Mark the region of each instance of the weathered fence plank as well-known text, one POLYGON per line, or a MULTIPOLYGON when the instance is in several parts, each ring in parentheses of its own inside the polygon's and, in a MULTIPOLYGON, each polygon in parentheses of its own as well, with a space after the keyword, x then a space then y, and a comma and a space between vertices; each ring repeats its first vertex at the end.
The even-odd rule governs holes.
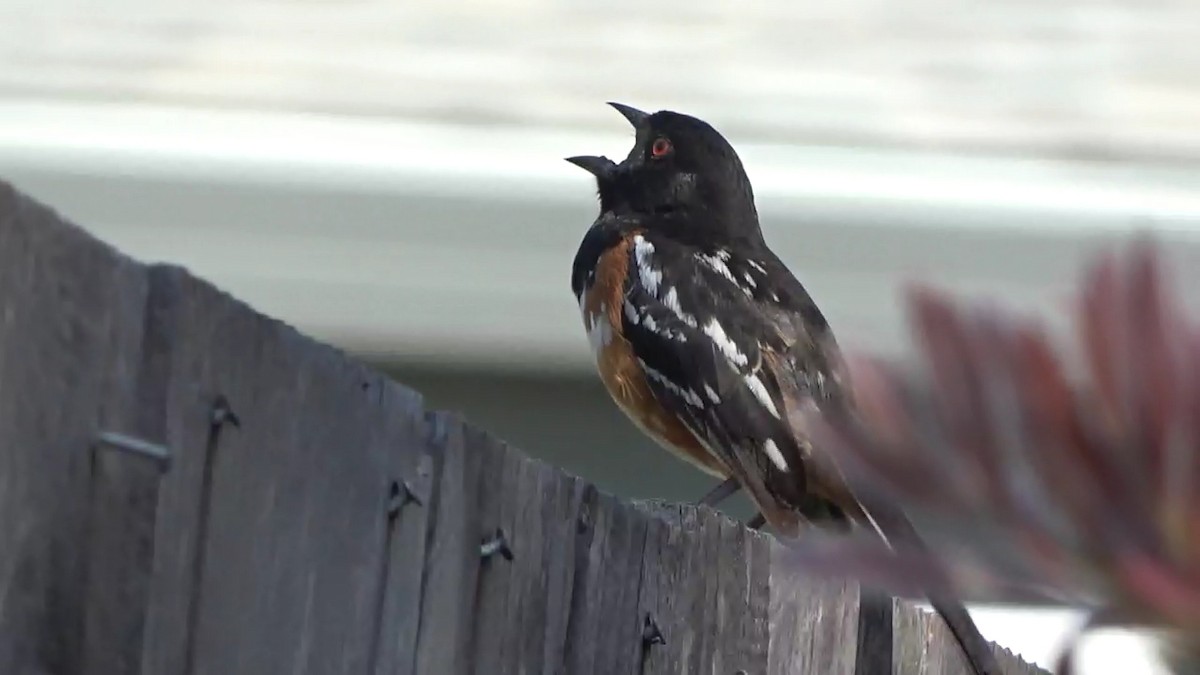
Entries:
POLYGON ((572 602, 575 584, 577 548, 588 527, 582 513, 586 484, 579 480, 562 474, 551 467, 539 463, 539 480, 544 497, 541 514, 544 536, 541 543, 544 577, 546 587, 541 667, 530 670, 552 675, 563 671, 570 638, 572 602))
POLYGON ((851 675, 855 672, 859 588, 851 583, 837 584, 807 578, 784 563, 780 543, 771 542, 772 557, 770 572, 770 647, 768 675, 808 674, 851 675))
POLYGON ((471 671, 477 675, 488 673, 506 675, 513 670, 511 646, 504 643, 512 638, 508 631, 494 630, 495 626, 512 625, 508 604, 508 590, 519 582, 510 559, 512 548, 520 548, 522 555, 521 570, 529 563, 524 542, 527 538, 525 530, 517 533, 515 511, 521 502, 531 496, 519 493, 518 482, 521 460, 506 446, 474 429, 468 429, 466 439, 468 448, 482 450, 482 472, 479 488, 478 507, 481 513, 480 546, 485 538, 497 552, 485 558, 481 555, 478 562, 480 569, 477 580, 472 632, 473 654, 471 671))
MULTIPOLYGON (((717 545, 712 559, 716 564, 715 576, 716 585, 713 657, 713 672, 723 673, 744 670, 752 664, 766 664, 767 633, 755 633, 765 626, 765 618, 768 610, 767 587, 752 589, 750 557, 757 538, 739 524, 723 519, 711 519, 718 530, 714 539, 717 545), (761 595, 753 596, 752 590, 758 590, 761 595)), ((762 548, 766 550, 765 542, 758 542, 762 548)))
MULTIPOLYGON (((894 632, 906 638, 894 642, 894 675, 954 675, 965 672, 967 667, 965 658, 957 648, 951 633, 942 620, 935 613, 897 599, 893 602, 894 632)), ((993 645, 1000 667, 1007 673, 1019 673, 1036 672, 1035 668, 1003 647, 993 645)))
MULTIPOLYGON (((402 441, 393 453, 396 463, 389 486, 388 523, 384 544, 386 558, 380 602, 380 616, 373 653, 376 664, 371 673, 378 675, 413 675, 416 671, 416 658, 427 539, 433 510, 435 461, 426 443, 428 430, 425 416, 416 411, 411 417, 395 419, 403 424, 402 441)), ((411 400, 411 393, 381 378, 374 386, 380 388, 381 404, 387 405, 399 398, 411 400)))
POLYGON ((609 669, 619 672, 640 672, 648 675, 657 671, 646 665, 645 652, 654 648, 645 641, 645 614, 639 610, 639 590, 645 587, 647 575, 643 567, 647 536, 647 521, 634 507, 598 490, 593 513, 593 526, 596 530, 588 557, 589 570, 597 586, 589 589, 588 598, 598 597, 598 602, 584 609, 596 617, 596 632, 578 638, 594 642, 595 674, 609 669))
POLYGON ((574 543, 574 582, 572 586, 567 626, 563 673, 638 672, 642 652, 636 593, 629 593, 629 587, 637 588, 641 565, 642 548, 645 540, 645 524, 633 516, 631 507, 589 487, 584 491, 574 543))
POLYGON ((193 498, 163 513, 163 533, 199 531, 202 539, 179 547, 192 549, 183 562, 192 574, 185 582, 192 603, 174 620, 186 623, 192 645, 183 645, 183 672, 265 672, 270 669, 361 673, 368 665, 376 626, 387 523, 387 505, 394 450, 400 439, 388 418, 403 413, 404 407, 381 407, 371 385, 375 377, 329 348, 315 346, 288 327, 252 313, 231 298, 178 273, 160 280, 175 285, 175 309, 162 315, 174 337, 170 388, 171 414, 169 442, 181 449, 181 479, 193 484, 175 488, 193 498), (214 403, 224 396, 240 424, 219 428, 211 422, 214 403))
POLYGON ((184 337, 178 337, 176 332, 178 301, 184 276, 180 270, 156 266, 148 271, 149 285, 145 323, 143 364, 158 393, 158 397, 146 396, 140 403, 139 413, 144 428, 153 429, 153 437, 170 440, 173 454, 171 468, 164 476, 159 498, 156 534, 155 573, 152 579, 142 672, 179 674, 186 673, 186 655, 191 644, 190 612, 194 604, 195 576, 200 572, 198 540, 202 537, 197 516, 207 493, 201 489, 206 469, 212 468, 206 461, 210 423, 207 411, 198 411, 191 415, 168 414, 175 409, 180 393, 171 384, 177 345, 182 347, 184 337))
POLYGON ((715 580, 716 574, 706 575, 705 570, 713 571, 711 531, 705 532, 701 525, 710 519, 699 517, 695 508, 677 506, 657 505, 652 512, 660 522, 651 522, 642 571, 643 610, 656 624, 662 635, 663 644, 648 647, 647 672, 660 673, 695 672, 710 672, 712 655, 706 645, 714 618, 710 610, 709 597, 715 598, 715 593, 710 593, 709 580, 715 580))
MULTIPOLYGON (((138 343, 145 290, 144 270, 0 182, 0 431, 0 634, 0 672, 82 672, 86 648, 98 658, 104 658, 91 634, 99 626, 86 620, 88 600, 105 601, 88 595, 89 563, 80 553, 81 542, 87 541, 90 449, 102 425, 127 432, 134 423, 127 414, 135 393, 139 363, 138 343)), ((90 582, 97 586, 123 580, 103 578, 114 569, 102 566, 92 570, 90 582)), ((143 610, 136 607, 109 617, 124 626, 143 610)))
MULTIPOLYGON (((847 675, 880 665, 898 674, 963 673, 962 660, 943 625, 905 602, 861 612, 858 588, 807 578, 788 565, 779 543, 701 507, 627 503, 532 459, 447 413, 426 413, 418 396, 177 269, 133 263, 0 184, 0 673, 137 673, 170 675, 370 672, 376 675, 736 675, 847 675), (107 429, 169 449, 169 469, 132 454, 92 454, 98 433, 107 429), (860 625, 893 629, 893 644, 865 642, 860 625)), ((1035 671, 1001 650, 1008 673, 1035 671)))
POLYGON ((139 455, 118 441, 98 442, 92 449, 88 507, 90 511, 86 528, 86 608, 84 618, 83 672, 96 675, 137 672, 141 664, 153 567, 155 530, 160 480, 170 458, 166 452, 160 457, 139 455))
MULTIPOLYGON (((162 443, 161 429, 140 413, 143 405, 161 394, 161 381, 147 359, 144 341, 149 278, 141 265, 117 255, 97 261, 110 267, 101 274, 113 282, 106 303, 109 339, 106 353, 91 367, 105 378, 93 435, 89 447, 76 449, 86 463, 86 493, 83 549, 85 553, 83 625, 80 664, 84 673, 134 672, 139 666, 144 648, 153 570, 157 508, 161 478, 171 462, 171 449, 162 443)), ((85 247, 94 248, 96 243, 64 223, 58 225, 67 239, 74 235, 85 247)))
POLYGON ((481 531, 478 491, 482 467, 482 454, 467 450, 463 427, 451 414, 439 413, 428 416, 430 445, 440 460, 437 465, 432 534, 428 546, 428 557, 424 567, 425 581, 419 607, 420 625, 416 655, 416 672, 420 675, 464 675, 469 672, 474 600, 480 565, 479 551, 481 531))
POLYGON ((862 588, 859 593, 855 664, 855 675, 868 675, 890 671, 894 653, 893 645, 894 629, 893 603, 891 597, 877 590, 862 588))

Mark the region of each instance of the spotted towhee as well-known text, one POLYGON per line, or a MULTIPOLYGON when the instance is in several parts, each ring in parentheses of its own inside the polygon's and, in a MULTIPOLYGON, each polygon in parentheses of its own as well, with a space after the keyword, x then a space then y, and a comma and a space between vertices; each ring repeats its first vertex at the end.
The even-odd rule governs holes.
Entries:
MULTIPOLYGON (((764 242, 750 182, 736 151, 720 133, 699 119, 667 110, 650 114, 613 102, 614 107, 637 129, 634 147, 621 163, 597 156, 578 156, 567 159, 596 176, 601 214, 586 233, 574 260, 571 281, 602 381, 617 404, 636 425, 670 451, 725 483, 706 498, 710 504, 740 488, 745 489, 768 523, 784 536, 796 536, 807 522, 844 527, 860 524, 875 528, 886 540, 901 537, 919 541, 903 512, 886 504, 864 505, 824 463, 809 461, 813 450, 799 422, 803 409, 846 410, 852 406, 844 380, 841 356, 830 327, 808 292, 764 242)), ((976 673, 1000 673, 993 655, 961 603, 933 602, 954 632, 976 673)))

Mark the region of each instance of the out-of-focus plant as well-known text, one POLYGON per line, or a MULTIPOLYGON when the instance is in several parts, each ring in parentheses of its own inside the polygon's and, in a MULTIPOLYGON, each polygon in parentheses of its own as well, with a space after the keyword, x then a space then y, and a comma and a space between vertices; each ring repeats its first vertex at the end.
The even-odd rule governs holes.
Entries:
MULTIPOLYGON (((907 302, 921 359, 908 366, 869 358, 850 358, 850 377, 857 404, 854 414, 808 418, 816 444, 859 493, 896 500, 908 510, 930 546, 928 550, 890 549, 871 537, 807 538, 793 548, 795 561, 817 571, 852 576, 902 594, 922 595, 929 590, 949 591, 967 600, 1055 604, 1087 609, 1091 618, 1084 630, 1103 625, 1168 629, 1179 667, 1200 645, 1200 333, 1186 318, 1165 280, 1155 247, 1146 239, 1116 254, 1105 256, 1086 273, 1078 306, 1077 340, 1059 351, 1038 321, 980 303, 958 302, 930 289, 913 290, 907 302)), ((1074 639, 1059 664, 1060 670, 1069 671, 1074 639)))

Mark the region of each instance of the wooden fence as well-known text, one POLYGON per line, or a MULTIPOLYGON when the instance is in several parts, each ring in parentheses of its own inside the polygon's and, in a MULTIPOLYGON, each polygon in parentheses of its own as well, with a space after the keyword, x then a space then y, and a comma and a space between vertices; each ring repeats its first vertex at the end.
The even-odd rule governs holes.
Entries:
MULTIPOLYGON (((140 265, 0 182, 0 674, 274 674, 279 673, 424 675, 558 673, 609 675, 668 673, 815 675, 891 671, 904 674, 964 672, 961 658, 939 620, 902 602, 862 603, 856 587, 805 579, 778 562, 779 543, 711 511, 684 506, 623 502, 505 445, 450 413, 425 411, 419 395, 248 307, 177 267, 140 265)), ((1010 674, 1036 671, 998 647, 1010 674)))

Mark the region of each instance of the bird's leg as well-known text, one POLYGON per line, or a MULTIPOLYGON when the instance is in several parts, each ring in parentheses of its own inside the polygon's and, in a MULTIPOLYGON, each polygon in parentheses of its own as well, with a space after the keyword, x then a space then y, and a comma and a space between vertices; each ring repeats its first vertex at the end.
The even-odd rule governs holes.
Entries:
POLYGON ((699 500, 698 504, 711 507, 715 506, 740 490, 742 485, 733 477, 729 477, 709 491, 699 500))
MULTIPOLYGON (((741 489, 741 485, 733 476, 720 483, 702 497, 698 502, 698 504, 712 507, 736 493, 741 489)), ((760 530, 765 524, 765 517, 760 511, 756 515, 747 522, 747 528, 754 530, 760 530)))
MULTIPOLYGON (((742 484, 738 483, 738 479, 731 476, 723 480, 697 502, 711 508, 737 494, 738 490, 742 489, 742 484)), ((761 530, 762 526, 767 524, 767 516, 758 511, 745 525, 753 530, 761 530)))

